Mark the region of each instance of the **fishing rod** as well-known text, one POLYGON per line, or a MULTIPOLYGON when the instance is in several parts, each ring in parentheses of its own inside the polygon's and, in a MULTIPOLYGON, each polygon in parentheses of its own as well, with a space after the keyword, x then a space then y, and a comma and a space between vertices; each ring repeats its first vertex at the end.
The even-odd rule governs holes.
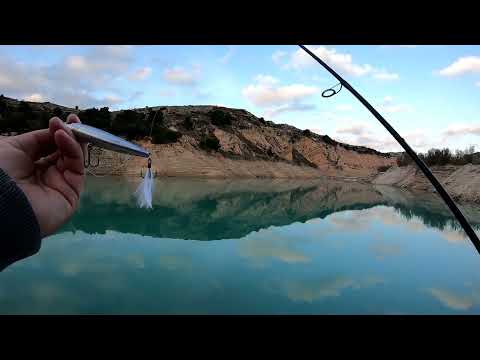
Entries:
POLYGON ((322 94, 323 97, 330 97, 338 93, 344 87, 350 91, 375 117, 387 130, 404 149, 422 171, 452 212, 475 247, 480 255, 480 240, 461 211, 457 206, 445 189, 433 174, 428 167, 418 156, 415 152, 390 124, 386 121, 370 103, 364 98, 345 80, 323 61, 311 51, 303 45, 298 45, 339 81, 339 83, 333 87, 324 91, 322 94), (337 90, 333 89, 339 85, 341 87, 337 90))

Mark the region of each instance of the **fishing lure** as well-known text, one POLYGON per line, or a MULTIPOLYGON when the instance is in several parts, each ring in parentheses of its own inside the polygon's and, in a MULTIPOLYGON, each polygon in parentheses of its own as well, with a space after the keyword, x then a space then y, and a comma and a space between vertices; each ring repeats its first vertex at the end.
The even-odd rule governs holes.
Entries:
MULTIPOLYGON (((112 134, 105 131, 85 124, 77 123, 66 124, 72 131, 79 141, 84 142, 109 150, 121 153, 148 158, 150 156, 150 152, 139 146, 133 143, 112 134)), ((90 156, 91 146, 89 146, 88 150, 86 167, 90 166, 90 156)))
POLYGON ((152 208, 152 200, 154 185, 151 169, 151 163, 150 152, 139 146, 103 130, 87 125, 79 123, 66 124, 71 129, 75 136, 79 141, 88 143, 86 161, 84 164, 86 168, 90 166, 95 167, 99 165, 99 158, 95 166, 91 162, 91 158, 90 154, 92 145, 109 150, 117 152, 141 157, 148 158, 148 168, 147 173, 137 189, 135 193, 137 198, 137 202, 140 207, 152 208))

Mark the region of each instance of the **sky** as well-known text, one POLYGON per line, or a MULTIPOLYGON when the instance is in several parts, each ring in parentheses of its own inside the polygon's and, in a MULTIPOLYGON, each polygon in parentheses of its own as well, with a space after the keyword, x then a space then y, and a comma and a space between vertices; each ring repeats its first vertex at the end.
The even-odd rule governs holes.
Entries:
MULTIPOLYGON (((49 101, 60 105, 83 108, 108 106, 111 110, 160 105, 216 105, 245 109, 259 117, 313 131, 350 144, 367 146, 382 151, 402 151, 401 147, 367 110, 345 88, 331 98, 322 98, 321 93, 339 82, 297 46, 260 45, 246 46, 209 45, 181 46, 59 46, 37 45, 33 46, 0 46, 0 93, 9 97, 34 101, 49 101)), ((478 152, 480 144, 480 46, 405 45, 401 46, 358 46, 306 45, 315 53, 341 75, 381 113, 416 151, 425 151, 432 147, 448 147, 453 150, 475 145, 478 152)))

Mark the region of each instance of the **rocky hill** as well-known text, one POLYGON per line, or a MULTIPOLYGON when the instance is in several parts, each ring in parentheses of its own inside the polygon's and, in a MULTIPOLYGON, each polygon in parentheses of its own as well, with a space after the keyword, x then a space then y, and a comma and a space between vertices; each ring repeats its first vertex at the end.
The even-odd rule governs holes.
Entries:
MULTIPOLYGON (((143 136, 136 136, 134 141, 149 149, 152 154, 152 166, 158 175, 169 176, 232 177, 305 177, 309 178, 325 176, 371 177, 377 174, 379 167, 396 166, 396 155, 383 153, 364 147, 351 145, 338 142, 326 135, 321 135, 284 124, 278 124, 259 118, 245 110, 213 106, 159 106, 155 107, 109 112, 110 125, 119 124, 126 112, 139 114, 139 118, 137 128, 144 128, 143 136), (158 130, 161 137, 153 135, 154 145, 149 135, 149 129, 158 130)), ((100 166, 90 170, 96 174, 139 175, 146 165, 145 159, 132 157, 99 150, 100 166)), ((36 111, 51 111, 58 107, 63 113, 78 112, 82 120, 82 110, 68 108, 49 103, 31 103, 27 103, 36 111)), ((13 108, 16 100, 5 98, 13 108)))

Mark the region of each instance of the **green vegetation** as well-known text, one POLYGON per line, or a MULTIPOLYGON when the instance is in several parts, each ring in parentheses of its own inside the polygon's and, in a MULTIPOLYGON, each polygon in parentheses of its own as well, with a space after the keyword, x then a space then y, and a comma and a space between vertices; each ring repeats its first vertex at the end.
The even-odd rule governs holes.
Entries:
MULTIPOLYGON (((63 111, 60 107, 56 107, 53 111, 53 116, 59 117, 59 118, 63 119, 64 115, 65 115, 63 111)), ((65 118, 64 120, 66 120, 65 118)))
MULTIPOLYGON (((142 113, 131 110, 120 111, 114 117, 107 106, 99 109, 95 108, 91 108, 80 111, 78 115, 83 123, 112 133, 119 136, 125 136, 130 140, 142 138, 148 136, 152 133, 152 142, 159 144, 172 143, 177 141, 182 135, 181 133, 167 129, 164 125, 163 113, 161 110, 148 112, 147 116, 142 113)), ((21 133, 43 128, 47 128, 49 119, 56 116, 65 121, 68 113, 57 107, 51 111, 46 110, 36 111, 26 102, 22 101, 16 105, 10 105, 3 96, 0 96, 0 133, 11 132, 21 133)), ((193 128, 193 123, 188 117, 184 122, 184 126, 193 128)))
POLYGON ((154 131, 152 134, 152 143, 155 144, 162 144, 175 143, 182 135, 180 132, 174 131, 164 127, 155 127, 154 131))
POLYGON ((126 110, 119 113, 115 117, 112 122, 111 131, 113 134, 120 135, 126 135, 127 139, 134 139, 137 137, 144 136, 148 135, 149 129, 146 122, 144 121, 145 115, 132 110, 126 110))
MULTIPOLYGON (((471 146, 464 150, 457 150, 453 153, 447 148, 441 149, 437 149, 433 148, 429 150, 425 153, 419 153, 418 155, 421 160, 425 162, 428 166, 439 165, 464 165, 473 162, 473 155, 475 152, 475 146, 471 146)), ((404 153, 397 159, 398 166, 406 166, 414 163, 412 158, 408 154, 404 153)))
POLYGON ((263 124, 266 124, 266 122, 264 118, 262 117, 261 116, 258 120, 263 124))
POLYGON ((164 119, 163 112, 160 110, 156 110, 158 111, 151 111, 149 112, 146 120, 147 124, 151 124, 149 125, 151 126, 153 122, 154 126, 159 126, 163 125, 163 121, 164 119))
POLYGON ((302 131, 302 134, 305 136, 309 136, 311 135, 311 131, 308 129, 306 129, 302 131))
POLYGON ((338 143, 327 135, 324 135, 323 137, 323 141, 328 144, 335 146, 338 144, 338 143))
POLYGON ((192 120, 191 116, 187 116, 183 122, 182 125, 183 125, 185 129, 189 130, 193 130, 194 126, 194 124, 192 120))
POLYGON ((17 106, 10 107, 2 95, 0 98, 0 133, 13 132, 21 133, 48 127, 48 121, 53 115, 53 113, 42 111, 34 111, 32 107, 28 103, 23 101, 17 106))
POLYGON ((111 123, 111 115, 108 107, 104 107, 99 110, 95 108, 87 109, 83 111, 80 111, 78 115, 82 122, 82 123, 102 129, 106 131, 110 131, 111 123))
POLYGON ((209 134, 211 135, 205 136, 203 137, 199 144, 202 149, 207 150, 211 150, 218 151, 220 148, 220 142, 218 138, 213 134, 209 134))
POLYGON ((217 109, 215 110, 214 110, 209 113, 211 120, 212 124, 218 126, 224 126, 231 125, 232 121, 232 116, 228 113, 217 109))

